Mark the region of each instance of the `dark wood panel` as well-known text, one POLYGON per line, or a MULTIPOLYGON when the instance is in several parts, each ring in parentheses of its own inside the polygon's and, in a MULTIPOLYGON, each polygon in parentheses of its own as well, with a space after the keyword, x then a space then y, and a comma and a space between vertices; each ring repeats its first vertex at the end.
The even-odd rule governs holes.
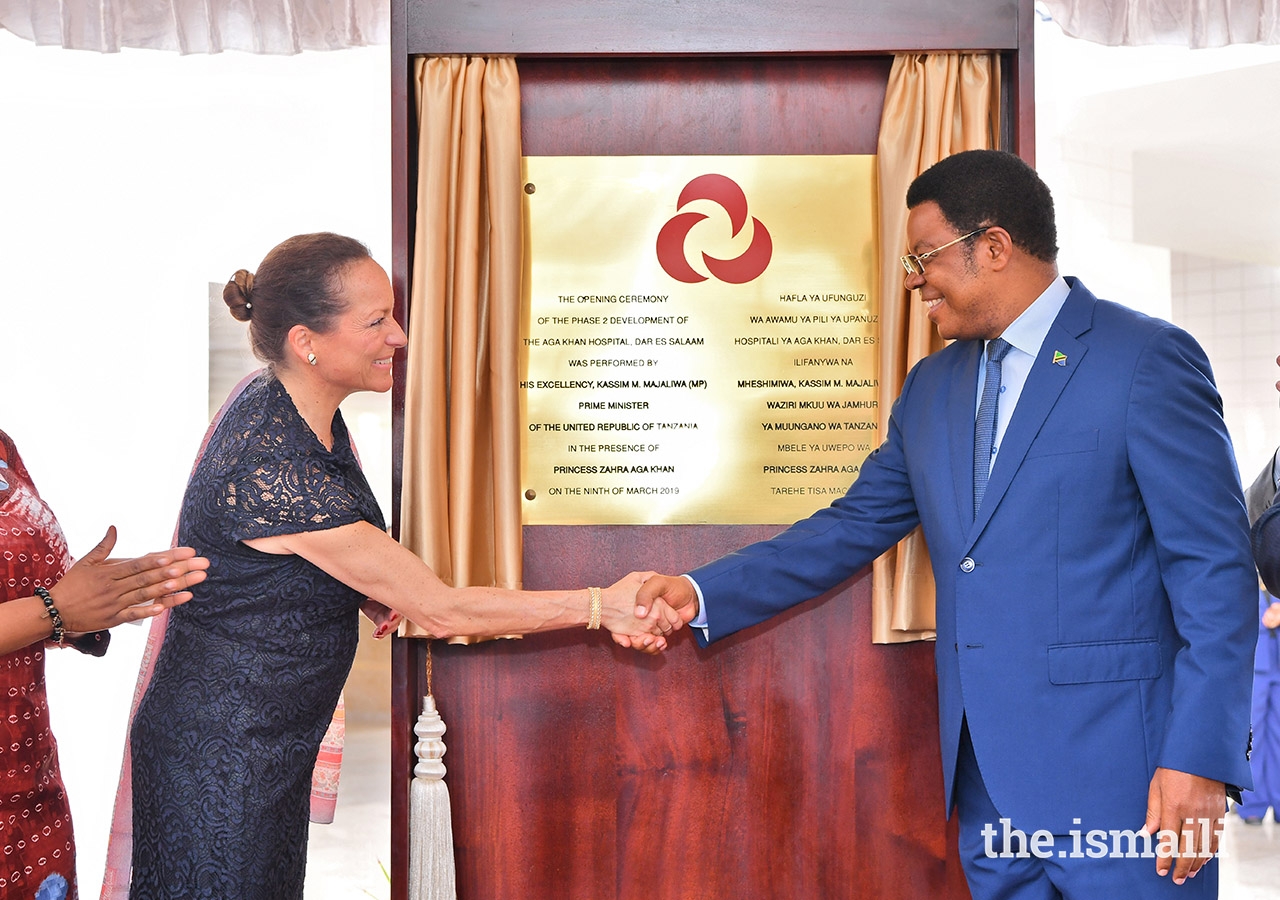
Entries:
MULTIPOLYGON (((406 44, 406 6, 401 0, 391 2, 391 49, 389 94, 391 106, 391 263, 389 275, 393 289, 394 315, 407 333, 409 326, 409 286, 412 269, 412 241, 411 224, 416 207, 416 113, 411 104, 413 100, 411 61, 406 44)), ((400 504, 399 500, 402 482, 403 442, 406 364, 405 349, 397 350, 394 360, 392 398, 392 535, 399 537, 400 504)))
MULTIPOLYGON (((552 634, 466 647, 435 646, 435 693, 446 722, 460 897, 757 898, 966 898, 958 863, 949 856, 937 740, 932 645, 870 646, 869 577, 865 574, 833 592, 704 650, 685 634, 667 654, 655 660, 615 647, 606 635, 552 634)), ((526 527, 526 588, 606 583, 635 565, 678 572, 778 529, 768 526, 526 527)))
POLYGON ((1018 19, 1019 35, 1018 51, 1012 55, 1014 76, 1005 82, 1008 87, 1008 97, 1004 105, 1011 110, 1016 118, 1016 127, 1011 151, 1016 153, 1030 165, 1035 166, 1035 117, 1034 66, 1034 29, 1035 21, 1031 0, 1020 0, 1020 14, 1018 19))
POLYGON ((967 0, 963 2, 905 3, 900 0, 753 0, 749 5, 736 0, 647 0, 643 2, 610 3, 596 0, 408 0, 408 45, 411 53, 434 54, 457 53, 573 56, 725 54, 824 53, 1013 49, 1018 46, 1020 8, 1031 9, 1019 0, 967 0))
POLYGON ((874 154, 887 79, 893 61, 891 56, 854 57, 603 59, 520 59, 518 65, 521 83, 523 152, 528 155, 874 154))
MULTIPOLYGON (((389 96, 391 105, 391 279, 396 320, 408 330, 412 235, 409 229, 415 193, 413 171, 412 111, 410 105, 410 59, 406 46, 405 3, 394 0, 391 4, 391 48, 389 96)), ((416 760, 411 747, 412 728, 419 711, 418 693, 425 688, 415 674, 421 669, 412 665, 416 652, 409 642, 393 638, 392 652, 391 743, 391 765, 389 791, 391 821, 397 824, 391 830, 392 900, 407 900, 407 886, 409 797, 408 786, 416 760)), ((391 534, 399 538, 400 528, 406 371, 404 350, 399 350, 394 361, 392 397, 392 487, 391 534)))

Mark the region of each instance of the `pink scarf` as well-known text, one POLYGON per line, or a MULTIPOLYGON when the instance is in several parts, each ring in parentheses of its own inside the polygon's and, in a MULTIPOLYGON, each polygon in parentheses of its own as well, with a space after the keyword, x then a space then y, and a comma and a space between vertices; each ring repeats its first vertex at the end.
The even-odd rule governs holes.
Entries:
MULTIPOLYGON (((139 705, 149 684, 164 640, 169 614, 168 609, 152 620, 131 705, 121 773, 115 801, 103 883, 100 900, 127 900, 130 888, 133 835, 132 808, 131 753, 128 737, 139 705)), ((321 824, 333 823, 345 731, 344 703, 340 695, 333 719, 324 736, 313 772, 310 821, 321 824)), ((193 465, 192 474, 203 456, 209 441, 230 405, 263 370, 259 370, 243 378, 233 389, 207 429, 193 465)), ((177 546, 176 527, 172 545, 177 546)))

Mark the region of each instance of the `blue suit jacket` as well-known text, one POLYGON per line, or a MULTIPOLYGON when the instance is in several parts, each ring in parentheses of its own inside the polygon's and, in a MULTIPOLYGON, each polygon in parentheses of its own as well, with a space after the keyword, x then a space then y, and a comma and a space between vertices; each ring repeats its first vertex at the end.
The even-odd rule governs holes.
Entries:
POLYGON ((1250 490, 1249 501, 1259 500, 1260 496, 1267 498, 1266 505, 1258 504, 1261 508, 1252 531, 1254 559, 1260 575, 1268 591, 1274 595, 1280 596, 1280 493, 1275 492, 1270 463, 1250 490))
POLYGON ((1280 679, 1280 629, 1271 629, 1262 624, 1262 617, 1273 602, 1277 600, 1266 589, 1260 589, 1259 594, 1258 610, 1259 630, 1254 660, 1255 681, 1273 682, 1280 679))
POLYGON ((770 540, 741 549, 690 573, 702 590, 713 641, 826 591, 856 573, 922 523, 936 579, 939 716, 948 809, 962 719, 967 717, 978 763, 995 807, 1017 827, 1066 833, 1074 827, 1142 827, 1152 771, 1159 765, 1246 787, 1251 784, 1246 754, 1256 622, 1256 583, 1240 481, 1207 358, 1188 333, 1097 297, 1070 278, 1071 291, 1038 354, 1005 434, 979 515, 972 508, 972 466, 976 384, 982 341, 956 342, 914 366, 892 411, 887 436, 845 496, 770 540), (1066 356, 1065 366, 1052 363, 1055 350, 1066 356))

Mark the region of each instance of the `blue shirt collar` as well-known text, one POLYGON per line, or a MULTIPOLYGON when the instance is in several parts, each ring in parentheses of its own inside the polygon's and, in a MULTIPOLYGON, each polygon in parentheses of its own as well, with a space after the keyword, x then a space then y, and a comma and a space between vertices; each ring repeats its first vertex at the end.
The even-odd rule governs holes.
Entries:
POLYGON ((1014 348, 1035 358, 1038 354, 1050 328, 1056 319, 1070 292, 1070 287, 1062 276, 1057 276, 1035 301, 1016 318, 1000 336, 1014 348))

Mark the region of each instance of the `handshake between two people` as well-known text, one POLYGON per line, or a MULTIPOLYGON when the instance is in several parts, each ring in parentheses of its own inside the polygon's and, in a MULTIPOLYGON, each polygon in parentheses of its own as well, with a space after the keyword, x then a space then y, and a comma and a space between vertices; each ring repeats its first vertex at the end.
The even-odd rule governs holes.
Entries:
POLYGON ((650 572, 633 572, 604 590, 604 610, 600 623, 609 630, 614 641, 618 645, 651 654, 663 652, 667 647, 668 637, 697 616, 699 609, 698 594, 691 581, 683 576, 671 576, 650 572))
POLYGON ((668 576, 649 571, 632 572, 607 587, 570 590, 524 590, 482 586, 452 587, 443 584, 413 555, 404 550, 404 558, 412 560, 430 580, 427 602, 410 603, 393 608, 373 599, 366 600, 361 609, 374 624, 373 638, 382 638, 396 629, 405 617, 413 621, 428 634, 441 638, 463 635, 487 637, 581 627, 607 629, 618 645, 654 655, 667 649, 669 637, 699 614, 699 595, 692 581, 682 576, 668 576))

